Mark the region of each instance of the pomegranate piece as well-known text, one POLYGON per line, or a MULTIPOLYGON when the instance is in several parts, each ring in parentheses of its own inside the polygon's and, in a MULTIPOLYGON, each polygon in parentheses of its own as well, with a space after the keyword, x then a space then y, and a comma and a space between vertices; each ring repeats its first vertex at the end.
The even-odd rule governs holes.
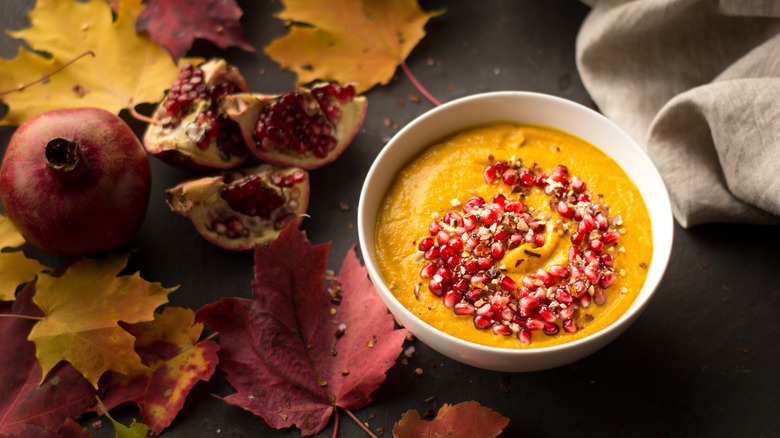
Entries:
POLYGON ((144 147, 152 154, 172 165, 187 169, 201 170, 234 168, 244 163, 250 155, 249 150, 243 140, 239 126, 220 110, 220 103, 226 96, 236 92, 248 92, 248 86, 236 67, 230 65, 223 59, 215 58, 199 66, 183 65, 179 78, 173 83, 169 91, 152 116, 155 123, 150 123, 143 137, 144 147))
POLYGON ((166 191, 168 195, 167 203, 171 210, 190 219, 199 233, 209 241, 223 248, 233 250, 249 250, 258 245, 266 245, 275 239, 284 227, 293 221, 300 221, 308 206, 309 192, 309 177, 305 170, 298 168, 284 168, 263 164, 256 168, 231 170, 216 176, 201 177, 184 182, 166 191))
POLYGON ((256 156, 266 162, 283 166, 294 166, 306 169, 313 169, 332 162, 346 149, 362 126, 366 114, 367 102, 365 97, 355 95, 354 86, 331 83, 317 83, 311 88, 298 87, 294 90, 277 95, 253 94, 244 93, 228 95, 221 101, 220 110, 238 124, 245 143, 256 156))

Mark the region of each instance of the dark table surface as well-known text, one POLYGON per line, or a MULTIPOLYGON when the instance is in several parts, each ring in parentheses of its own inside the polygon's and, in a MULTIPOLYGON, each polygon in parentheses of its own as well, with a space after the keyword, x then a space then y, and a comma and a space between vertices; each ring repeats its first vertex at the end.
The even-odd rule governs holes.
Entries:
MULTIPOLYGON (((542 372, 511 374, 480 370, 448 359, 418 341, 408 365, 398 363, 388 371, 386 381, 374 395, 375 402, 354 413, 374 430, 384 426, 387 436, 406 410, 437 411, 442 405, 474 400, 511 419, 502 436, 547 437, 581 436, 680 437, 780 437, 780 282, 777 275, 780 228, 718 224, 685 230, 677 225, 669 268, 646 312, 619 338, 595 354, 570 365, 542 372), (413 373, 417 366, 424 370, 423 376, 413 373)), ((581 2, 517 0, 463 1, 423 0, 424 9, 447 7, 447 12, 427 23, 427 34, 407 59, 408 66, 433 95, 443 102, 477 92, 501 90, 525 90, 548 93, 588 105, 590 101, 576 70, 574 51, 576 34, 589 9, 581 2)), ((129 264, 148 280, 181 287, 170 296, 171 304, 195 309, 226 296, 250 297, 252 255, 221 250, 200 238, 186 219, 170 212, 164 202, 164 191, 191 174, 152 160, 153 192, 146 221, 132 245, 138 247, 129 264)), ((303 226, 313 244, 332 241, 329 266, 337 270, 348 249, 357 243, 356 206, 365 174, 386 140, 408 122, 434 105, 428 102, 413 103, 407 98, 417 90, 400 71, 391 83, 368 92, 369 108, 364 127, 346 152, 332 164, 313 171, 310 214, 303 226), (343 212, 341 202, 351 207, 343 212)), ((300 437, 298 429, 274 430, 260 418, 211 396, 233 393, 220 371, 209 382, 196 385, 173 425, 162 434, 166 437, 300 437)), ((295 75, 279 68, 261 49, 286 32, 284 24, 271 15, 282 8, 279 1, 238 1, 246 14, 242 20, 257 54, 233 49, 222 51, 205 42, 196 42, 192 55, 222 56, 241 68, 253 92, 281 92, 293 88, 295 75)), ((1 0, 1 27, 17 29, 27 25, 26 12, 33 1, 1 0)), ((365 434, 342 413, 339 437, 359 437, 365 434)), ((15 57, 17 42, 0 35, 0 57, 15 57)), ((116 409, 116 416, 127 424, 137 411, 130 405, 116 409)), ((0 127, 0 144, 4 150, 14 128, 0 127)), ((112 436, 109 426, 93 433, 97 437, 112 436)), ((126 117, 139 135, 144 126, 126 117)), ((28 247, 29 256, 52 259, 28 247)), ((332 424, 319 436, 333 436, 332 424)), ((88 426, 97 418, 88 415, 82 422, 88 426)))

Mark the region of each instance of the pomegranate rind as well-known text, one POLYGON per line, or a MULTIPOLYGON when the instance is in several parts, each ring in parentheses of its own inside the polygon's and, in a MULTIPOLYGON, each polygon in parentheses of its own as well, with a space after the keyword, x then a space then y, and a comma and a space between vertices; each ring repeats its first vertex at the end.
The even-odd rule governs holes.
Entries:
POLYGON ((289 216, 299 225, 308 208, 309 194, 309 176, 305 170, 293 167, 285 168, 264 164, 257 167, 248 169, 237 169, 217 175, 200 177, 186 181, 166 191, 168 198, 166 202, 172 211, 190 219, 198 232, 207 240, 215 245, 228 250, 242 251, 254 249, 257 245, 267 245, 278 237, 284 227, 279 221, 289 216), (221 195, 222 191, 231 184, 236 184, 258 175, 263 179, 263 186, 272 189, 284 197, 285 204, 273 211, 269 219, 248 215, 235 211, 221 195), (220 232, 212 225, 216 222, 223 222, 230 218, 236 218, 248 234, 236 237, 230 237, 220 232), (304 178, 299 182, 289 187, 281 187, 270 180, 273 174, 291 175, 297 172, 303 172, 304 178))
POLYGON ((151 188, 151 174, 146 152, 136 136, 124 121, 112 113, 98 108, 71 108, 45 112, 24 122, 12 136, 0 168, 0 201, 8 218, 32 246, 52 254, 68 256, 79 256, 106 252, 128 244, 141 228, 147 210, 151 188), (44 157, 44 150, 48 141, 63 138, 77 142, 86 166, 85 170, 77 175, 61 176, 47 166, 44 157))
MULTIPOLYGON (((367 99, 363 96, 356 96, 349 103, 337 104, 342 113, 339 122, 332 126, 334 130, 333 137, 337 140, 337 144, 322 158, 317 157, 310 152, 297 154, 286 148, 272 143, 266 147, 258 146, 254 138, 253 132, 260 114, 264 107, 282 95, 273 95, 250 93, 237 93, 227 96, 221 100, 221 111, 239 124, 244 140, 252 153, 265 162, 281 166, 292 166, 310 170, 323 166, 332 162, 342 154, 351 143, 361 128, 365 119, 367 111, 367 99)), ((308 96, 312 95, 310 89, 301 87, 295 90, 308 96)))
MULTIPOLYGON (((159 159, 173 166, 190 170, 223 170, 238 167, 246 162, 250 154, 222 156, 218 147, 212 142, 205 148, 198 147, 198 142, 205 131, 205 126, 197 121, 199 115, 206 112, 212 104, 211 100, 199 100, 194 103, 188 112, 174 128, 167 125, 172 119, 166 110, 167 95, 152 114, 153 122, 148 125, 143 137, 143 144, 146 150, 159 159)), ((223 59, 215 58, 198 67, 203 71, 205 84, 212 85, 227 82, 233 83, 242 92, 248 91, 248 86, 245 80, 236 67, 229 64, 223 59)))

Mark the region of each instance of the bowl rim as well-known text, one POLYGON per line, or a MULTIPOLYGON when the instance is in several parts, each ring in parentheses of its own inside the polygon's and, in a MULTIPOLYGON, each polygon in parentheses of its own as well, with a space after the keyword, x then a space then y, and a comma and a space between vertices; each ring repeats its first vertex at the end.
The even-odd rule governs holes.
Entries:
MULTIPOLYGON (((366 268, 372 280, 382 278, 375 261, 374 233, 379 205, 375 205, 374 211, 367 211, 369 192, 374 176, 388 155, 394 152, 396 144, 408 133, 431 118, 454 107, 485 99, 526 99, 544 101, 576 111, 580 111, 606 125, 629 147, 635 151, 644 162, 640 167, 645 168, 661 187, 655 199, 664 210, 650 213, 653 245, 653 255, 645 282, 631 305, 616 321, 598 331, 577 339, 558 345, 517 349, 486 345, 462 339, 431 326, 401 304, 382 281, 373 281, 375 288, 390 312, 395 314, 386 298, 392 301, 405 318, 411 319, 421 326, 426 326, 437 335, 454 344, 455 348, 467 348, 477 352, 515 356, 528 356, 545 355, 601 342, 604 337, 608 341, 622 333, 643 311, 656 291, 666 270, 671 253, 674 231, 674 221, 667 189, 657 169, 647 154, 634 139, 615 123, 600 113, 582 104, 560 97, 544 93, 529 91, 508 90, 478 93, 454 99, 426 111, 416 117, 396 133, 377 155, 367 173, 360 194, 358 206, 358 232, 359 244, 366 268), (668 239, 658 240, 657 230, 668 230, 668 239)), ((393 170, 392 175, 396 175, 401 168, 433 142, 429 140, 404 159, 400 167, 393 170)), ((589 140, 572 133, 564 127, 545 125, 583 139, 614 159, 614 157, 589 140)), ((470 126, 465 126, 436 136, 441 138, 470 126)), ((508 118, 493 121, 525 122, 508 118)), ((384 194, 395 176, 383 188, 384 194)), ((475 122, 473 126, 489 122, 475 122)))

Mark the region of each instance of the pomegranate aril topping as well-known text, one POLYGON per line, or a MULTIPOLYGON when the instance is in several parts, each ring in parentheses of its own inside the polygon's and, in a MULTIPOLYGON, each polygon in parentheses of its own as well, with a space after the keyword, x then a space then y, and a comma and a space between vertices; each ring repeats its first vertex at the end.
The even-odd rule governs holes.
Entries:
POLYGON ((513 200, 508 202, 504 205, 504 210, 505 212, 516 213, 523 213, 525 210, 525 205, 521 202, 517 200, 513 200))
POLYGON ((594 252, 590 250, 586 250, 582 255, 583 260, 586 265, 596 267, 598 266, 600 261, 600 257, 594 252))
POLYGON ((436 236, 439 232, 441 228, 440 223, 435 221, 430 224, 428 229, 431 236, 436 236))
POLYGON ((446 265, 451 268, 456 268, 461 262, 461 257, 456 254, 451 256, 446 259, 446 265))
POLYGON ((585 281, 581 279, 580 280, 576 280, 572 285, 572 286, 577 297, 579 297, 583 295, 583 294, 587 295, 586 293, 589 286, 589 284, 585 281))
POLYGON ((525 322, 525 328, 529 330, 539 330, 543 329, 544 325, 544 323, 541 319, 537 318, 527 318, 525 322))
POLYGON ((616 231, 611 231, 604 233, 602 236, 602 240, 603 240, 605 244, 610 244, 614 243, 618 241, 620 237, 620 233, 616 231))
POLYGON ((571 319, 570 319, 563 321, 563 329, 568 333, 576 333, 579 329, 575 321, 571 319))
POLYGON ((581 308, 587 308, 590 306, 591 302, 591 298, 589 294, 585 293, 578 298, 579 302, 581 308))
POLYGON ((597 227, 600 231, 604 231, 608 229, 609 225, 609 222, 607 218, 604 214, 600 213, 598 213, 594 218, 596 222, 597 226, 597 227))
POLYGON ((508 326, 501 324, 497 324, 493 326, 492 331, 495 335, 509 336, 513 334, 513 331, 508 326))
POLYGON ((455 227, 462 225, 463 219, 460 214, 456 212, 451 211, 444 214, 444 223, 449 225, 455 227))
POLYGON ((525 172, 519 174, 518 182, 521 187, 528 188, 532 187, 535 183, 534 176, 529 173, 525 172))
POLYGON ((555 322, 557 320, 557 316, 546 306, 540 306, 538 310, 538 313, 541 318, 546 322, 551 323, 555 322))
POLYGON ((464 205, 463 208, 464 213, 469 213, 481 206, 485 203, 484 199, 478 196, 475 196, 468 199, 464 205))
POLYGON ((545 243, 546 239, 544 234, 536 234, 533 240, 533 244, 537 247, 543 247, 545 243))
POLYGON ((600 253, 604 246, 604 242, 598 239, 595 239, 590 241, 588 246, 592 251, 596 253, 600 253))
POLYGON ((470 213, 463 216, 463 226, 466 232, 467 231, 471 231, 476 228, 478 222, 477 217, 470 213))
POLYGON ((428 288, 433 294, 437 296, 441 296, 444 292, 444 288, 441 282, 437 282, 436 280, 432 279, 431 279, 428 284, 428 288))
POLYGON ((503 259, 505 252, 503 244, 500 242, 495 242, 491 245, 490 249, 490 253, 493 259, 493 260, 498 261, 502 259, 503 259))
POLYGON ((493 166, 488 166, 484 169, 483 174, 483 180, 488 184, 493 184, 497 181, 498 177, 498 174, 495 167, 493 166))
POLYGON ((601 275, 601 276, 598 283, 601 288, 606 289, 610 287, 615 282, 617 278, 615 274, 612 272, 606 272, 601 275))
POLYGON ((426 260, 434 260, 439 258, 439 254, 440 252, 439 248, 434 246, 428 250, 424 253, 423 258, 426 260))
POLYGON ((489 319, 493 319, 496 314, 496 309, 489 303, 485 303, 476 308, 476 314, 479 316, 485 317, 489 319))
POLYGON ((570 293, 566 290, 562 288, 558 288, 557 290, 556 297, 559 302, 567 303, 567 304, 571 303, 575 300, 574 299, 570 293))
POLYGON ((574 307, 572 306, 567 306, 565 307, 561 306, 558 311, 558 314, 561 319, 564 320, 570 319, 573 315, 574 311, 574 307))
POLYGON ((551 286, 555 280, 554 278, 550 273, 543 269, 539 269, 536 273, 537 278, 542 281, 543 285, 547 287, 551 286))
POLYGON ((426 251, 435 246, 435 242, 433 238, 431 237, 426 237, 422 239, 421 239, 418 246, 419 250, 424 251, 426 251))
POLYGON ((569 263, 574 263, 579 255, 580 257, 580 252, 578 248, 574 246, 573 246, 569 248, 567 256, 567 259, 569 263))
POLYGON ((474 315, 476 310, 473 304, 467 303, 456 303, 453 307, 453 312, 457 315, 474 315))
POLYGON ((565 279, 569 277, 570 273, 566 265, 555 264, 548 267, 547 270, 551 275, 557 279, 565 279))
POLYGON ((594 287, 593 302, 597 305, 604 305, 606 302, 606 296, 603 289, 599 287, 594 287))
POLYGON ((507 231, 503 230, 499 230, 494 233, 493 238, 496 241, 502 241, 508 238, 509 237, 509 233, 507 231))
POLYGON ((557 212, 564 218, 569 219, 573 217, 575 211, 573 207, 569 205, 566 201, 560 200, 556 207, 557 212))
POLYGON ((494 325, 493 324, 493 323, 490 319, 480 315, 476 315, 473 321, 475 327, 482 330, 487 329, 494 325))
POLYGON ((490 256, 485 256, 487 257, 482 257, 478 258, 477 262, 480 269, 485 270, 489 269, 494 263, 494 259, 490 256))
POLYGON ((460 278, 455 281, 454 280, 453 289, 462 293, 463 293, 469 290, 469 282, 462 278, 460 278))
POLYGON ((575 190, 579 192, 584 192, 586 189, 586 185, 584 181, 582 180, 577 176, 572 176, 570 183, 571 187, 575 190))
POLYGON ((614 258, 611 254, 607 253, 605 253, 600 256, 600 261, 603 266, 608 267, 613 267, 614 263, 614 258))
POLYGON ((449 233, 443 230, 442 230, 437 233, 436 238, 437 241, 439 245, 444 245, 448 243, 451 237, 449 233))
POLYGON ((443 298, 443 303, 445 307, 449 308, 453 308, 461 299, 461 294, 453 290, 448 290, 450 291, 445 292, 443 298))
POLYGON ((591 266, 587 266, 584 270, 584 275, 588 281, 592 284, 596 284, 598 281, 600 277, 598 270, 598 269, 591 266))
POLYGON ((594 230, 598 227, 594 218, 589 212, 585 212, 580 223, 580 227, 583 229, 578 228, 578 231, 588 233, 594 230))
MULTIPOLYGON (((482 289, 478 289, 474 288, 476 289, 471 289, 467 292, 464 295, 464 297, 468 302, 473 304, 482 298, 482 289)), ((474 311, 476 310, 475 308, 474 311)))
POLYGON ((510 293, 515 293, 518 287, 516 282, 510 277, 506 275, 502 275, 499 279, 499 286, 501 289, 510 293))
POLYGON ((507 244, 507 248, 511 250, 512 249, 516 248, 522 244, 524 240, 523 236, 519 234, 512 234, 509 238, 507 244))
POLYGON ((524 344, 529 344, 531 343, 532 335, 530 331, 526 329, 522 329, 517 332, 517 337, 520 342, 524 344))
POLYGON ((499 174, 503 174, 508 168, 507 164, 503 161, 499 161, 493 164, 494 167, 499 174))
POLYGON ((546 335, 552 336, 557 334, 560 330, 558 325, 554 323, 548 322, 544 324, 543 331, 546 335))

